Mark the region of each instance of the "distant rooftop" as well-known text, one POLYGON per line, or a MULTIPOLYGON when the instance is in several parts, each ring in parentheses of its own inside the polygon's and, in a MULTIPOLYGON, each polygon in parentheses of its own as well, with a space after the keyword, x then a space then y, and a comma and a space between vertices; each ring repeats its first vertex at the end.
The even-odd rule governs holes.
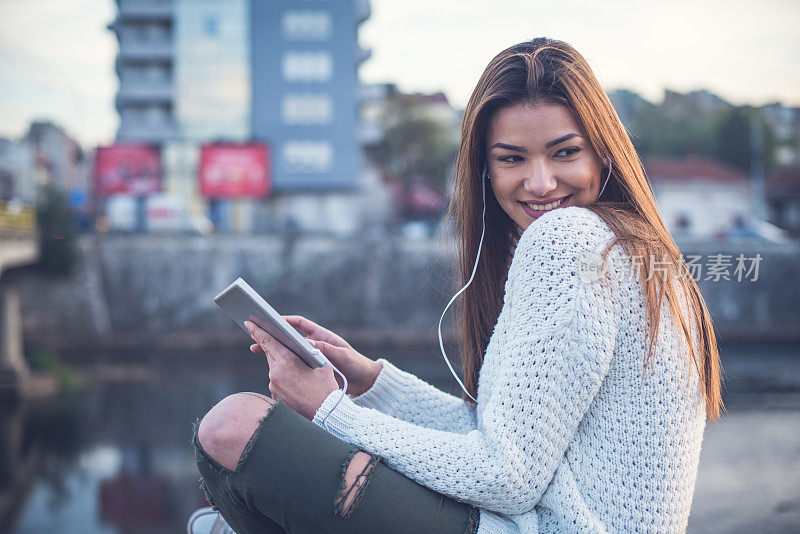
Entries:
POLYGON ((643 163, 648 176, 654 183, 676 181, 695 181, 700 180, 722 182, 748 182, 748 175, 735 167, 714 159, 696 155, 689 155, 682 158, 649 158, 643 163))
POLYGON ((408 97, 422 102, 426 102, 430 104, 443 104, 449 106, 449 102, 443 92, 438 92, 429 94, 423 93, 414 93, 406 95, 408 97))

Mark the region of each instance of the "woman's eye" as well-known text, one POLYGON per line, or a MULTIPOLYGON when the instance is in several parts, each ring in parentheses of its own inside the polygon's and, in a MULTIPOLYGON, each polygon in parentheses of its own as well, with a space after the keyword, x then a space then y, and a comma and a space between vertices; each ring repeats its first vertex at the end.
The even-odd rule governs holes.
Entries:
POLYGON ((579 148, 564 148, 566 149, 562 149, 556 153, 556 155, 560 154, 563 152, 571 151, 564 156, 565 157, 569 157, 577 153, 582 149, 579 148))
POLYGON ((502 156, 497 159, 502 162, 514 163, 522 159, 520 158, 522 157, 515 155, 510 155, 506 156, 502 156))

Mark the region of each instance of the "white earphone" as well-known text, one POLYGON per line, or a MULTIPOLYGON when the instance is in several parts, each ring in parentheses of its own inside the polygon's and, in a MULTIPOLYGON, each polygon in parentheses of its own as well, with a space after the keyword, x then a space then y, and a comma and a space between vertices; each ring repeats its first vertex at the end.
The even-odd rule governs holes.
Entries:
MULTIPOLYGON (((452 297, 446 306, 440 318, 438 325, 438 334, 440 349, 447 365, 456 380, 463 390, 473 401, 478 402, 466 389, 462 382, 458 377, 448 359, 446 355, 443 343, 441 329, 442 320, 450 306, 459 295, 471 284, 476 272, 485 232, 485 212, 486 208, 485 187, 485 183, 489 178, 488 173, 484 167, 484 171, 481 176, 483 201, 482 222, 482 231, 480 240, 473 269, 470 277, 466 284, 452 297)), ((597 198, 599 200, 609 180, 612 167, 610 157, 607 157, 608 165, 608 174, 597 198)))
POLYGON ((607 157, 608 165, 608 173, 605 182, 598 195, 597 200, 599 200, 607 184, 610 177, 612 165, 611 162, 610 157, 607 157))

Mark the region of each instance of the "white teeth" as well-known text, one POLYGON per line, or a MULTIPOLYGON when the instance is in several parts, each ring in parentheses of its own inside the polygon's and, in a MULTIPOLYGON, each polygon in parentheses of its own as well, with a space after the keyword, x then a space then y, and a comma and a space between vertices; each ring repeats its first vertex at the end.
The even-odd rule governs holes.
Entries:
POLYGON ((550 203, 545 205, 539 205, 531 203, 527 203, 530 208, 537 211, 547 211, 553 209, 557 207, 562 203, 564 199, 562 199, 550 203))

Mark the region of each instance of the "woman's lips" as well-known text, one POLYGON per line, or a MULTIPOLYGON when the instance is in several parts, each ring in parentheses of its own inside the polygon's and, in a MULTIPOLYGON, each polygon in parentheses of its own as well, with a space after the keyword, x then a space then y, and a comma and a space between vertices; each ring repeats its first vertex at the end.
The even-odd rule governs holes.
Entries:
POLYGON ((547 210, 535 210, 530 208, 528 204, 523 202, 519 202, 525 212, 530 216, 534 218, 538 218, 545 213, 559 209, 565 207, 569 204, 572 195, 567 195, 563 200, 560 205, 554 208, 547 210))

